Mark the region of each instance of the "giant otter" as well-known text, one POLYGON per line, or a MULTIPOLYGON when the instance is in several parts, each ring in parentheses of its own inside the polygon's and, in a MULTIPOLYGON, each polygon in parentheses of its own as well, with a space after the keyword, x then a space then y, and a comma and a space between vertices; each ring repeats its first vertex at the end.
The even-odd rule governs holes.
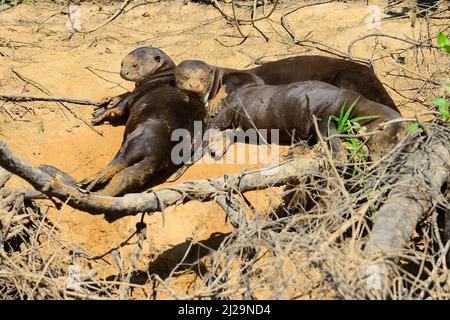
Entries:
MULTIPOLYGON (((191 91, 203 91, 202 98, 207 100, 215 97, 221 85, 226 82, 227 76, 231 73, 237 73, 260 77, 265 84, 275 85, 280 84, 287 84, 300 81, 315 80, 326 82, 338 87, 355 91, 368 99, 388 106, 397 111, 395 104, 373 71, 368 66, 352 61, 323 56, 312 55, 308 56, 300 56, 269 62, 249 70, 238 70, 213 66, 202 61, 192 60, 183 61, 177 68, 195 72, 190 74, 188 84, 192 86, 191 91), (205 77, 209 77, 213 73, 212 83, 205 84, 206 88, 195 88, 194 79, 200 80, 205 77)), ((127 112, 127 106, 132 104, 146 89, 146 84, 148 79, 157 68, 164 77, 163 81, 173 78, 173 60, 157 48, 143 47, 133 51, 122 61, 120 74, 124 79, 136 82, 136 89, 131 93, 127 93, 115 98, 106 100, 94 113, 92 122, 97 125, 103 122, 126 118, 127 112), (121 100, 117 104, 106 107, 112 101, 121 100)), ((245 78, 240 80, 241 84, 246 82, 245 78)), ((240 85, 238 80, 236 86, 240 85)), ((177 81, 182 82, 183 78, 177 81)))
MULTIPOLYGON (((149 183, 154 183, 160 178, 165 177, 177 168, 171 157, 172 149, 178 143, 172 140, 172 134, 175 129, 185 129, 190 133, 191 141, 195 137, 194 130, 194 121, 203 121, 206 113, 205 108, 198 95, 175 87, 171 81, 173 73, 168 66, 175 66, 168 56, 160 50, 152 48, 152 55, 147 57, 153 57, 156 52, 164 59, 164 64, 160 64, 162 60, 153 59, 151 63, 156 65, 148 69, 144 78, 145 90, 136 93, 132 92, 133 97, 120 106, 121 110, 127 110, 129 116, 126 125, 122 146, 108 166, 91 177, 80 182, 79 186, 91 191, 97 191, 102 195, 117 196, 140 190, 149 183), (162 65, 166 66, 164 68, 158 67, 162 65), (147 74, 152 71, 152 75, 147 74)), ((108 118, 114 111, 108 110, 104 119, 108 118)), ((134 57, 136 50, 129 54, 134 57)), ((149 52, 147 47, 143 53, 149 52)), ((139 53, 143 49, 137 49, 139 53)))
POLYGON ((340 88, 354 91, 368 99, 387 106, 398 112, 396 105, 372 70, 367 66, 352 61, 322 56, 312 56, 299 56, 266 63, 260 66, 247 70, 238 70, 213 66, 198 60, 186 60, 180 63, 175 70, 177 86, 197 93, 207 100, 214 98, 222 85, 227 83, 227 77, 231 74, 253 75, 260 78, 267 85, 278 85, 310 80, 322 81, 336 86, 340 88))
POLYGON ((95 110, 93 116, 92 123, 97 125, 105 121, 112 121, 126 118, 129 112, 129 108, 143 95, 147 92, 148 89, 160 85, 169 85, 174 79, 174 72, 175 64, 167 54, 158 48, 148 47, 141 47, 132 51, 122 60, 120 74, 123 79, 135 82, 135 89, 131 92, 125 93, 116 97, 106 98, 95 110))
MULTIPOLYGON (((252 81, 248 74, 244 74, 245 84, 228 91, 228 95, 220 101, 213 119, 210 123, 211 127, 220 130, 232 128, 249 129, 279 129, 279 140, 289 142, 294 138, 304 140, 317 140, 316 132, 313 121, 313 114, 318 120, 318 125, 321 135, 325 137, 336 132, 336 123, 329 120, 332 115, 338 117, 343 105, 357 101, 357 105, 352 112, 351 117, 374 116, 378 118, 363 122, 370 131, 376 128, 382 122, 401 117, 400 113, 387 106, 367 99, 354 91, 339 88, 328 83, 317 81, 308 81, 298 82, 286 85, 261 85, 259 80, 252 81)), ((205 97, 205 92, 197 89, 207 87, 214 75, 211 71, 208 76, 202 78, 191 86, 189 76, 197 73, 176 67, 176 83, 184 89, 195 92, 200 96, 205 97)), ((370 148, 379 151, 395 142, 401 125, 397 123, 390 126, 374 136, 369 141, 370 148)), ((242 74, 235 72, 227 75, 227 85, 235 83, 234 79, 243 79, 242 74)), ((332 145, 333 151, 339 152, 339 141, 334 138, 332 145)))

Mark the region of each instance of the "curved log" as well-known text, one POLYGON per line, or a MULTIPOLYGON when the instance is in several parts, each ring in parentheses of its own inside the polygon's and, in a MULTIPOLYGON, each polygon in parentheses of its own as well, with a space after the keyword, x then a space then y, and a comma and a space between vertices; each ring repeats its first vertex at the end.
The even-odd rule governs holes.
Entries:
POLYGON ((293 160, 269 167, 244 172, 222 177, 186 182, 173 187, 159 190, 149 193, 127 194, 122 197, 116 197, 102 196, 92 193, 64 184, 61 180, 53 178, 41 170, 14 155, 4 143, 0 141, 0 165, 7 170, 19 176, 31 184, 34 188, 50 197, 54 197, 77 209, 93 214, 105 214, 105 218, 111 221, 130 215, 135 215, 142 212, 154 212, 175 204, 184 203, 192 200, 209 201, 217 194, 224 193, 235 186, 242 192, 268 188, 284 184, 289 180, 304 174, 317 171, 323 163, 317 159, 305 160, 293 160))

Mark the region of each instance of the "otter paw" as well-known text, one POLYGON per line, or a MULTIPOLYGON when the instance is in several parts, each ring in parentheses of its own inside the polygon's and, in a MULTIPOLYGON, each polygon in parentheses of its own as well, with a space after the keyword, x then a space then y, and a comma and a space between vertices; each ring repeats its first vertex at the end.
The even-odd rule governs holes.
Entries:
POLYGON ((94 109, 94 110, 109 109, 113 108, 116 104, 120 102, 121 98, 120 96, 114 96, 112 97, 108 97, 101 99, 94 109))
POLYGON ((118 109, 111 109, 103 110, 103 112, 96 113, 91 121, 93 125, 98 125, 106 121, 112 121, 122 116, 123 115, 123 111, 122 110, 117 108, 118 109))

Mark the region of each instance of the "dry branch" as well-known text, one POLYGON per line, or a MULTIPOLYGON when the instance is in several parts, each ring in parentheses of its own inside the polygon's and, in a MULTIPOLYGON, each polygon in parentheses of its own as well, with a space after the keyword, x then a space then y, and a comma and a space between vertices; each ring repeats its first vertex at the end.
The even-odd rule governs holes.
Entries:
POLYGON ((14 155, 9 149, 4 142, 0 142, 0 166, 19 176, 31 184, 34 188, 50 197, 54 197, 75 208, 94 214, 104 214, 111 221, 129 215, 134 215, 138 213, 160 211, 162 207, 165 207, 194 200, 204 201, 209 200, 221 191, 236 187, 242 192, 262 189, 281 185, 303 173, 304 174, 318 170, 323 162, 315 160, 293 160, 277 165, 266 168, 249 171, 224 177, 186 182, 173 187, 142 194, 128 194, 122 197, 113 197, 96 195, 67 185, 58 180, 51 177, 42 171, 14 155))
POLYGON ((3 100, 16 102, 35 101, 66 102, 75 104, 86 105, 99 105, 100 103, 99 101, 87 99, 83 99, 71 97, 46 96, 32 96, 20 94, 13 94, 9 95, 0 95, 0 100, 3 100))
MULTIPOLYGON (((23 81, 29 84, 30 84, 42 92, 49 96, 52 96, 51 92, 35 81, 30 79, 29 79, 21 74, 16 70, 12 68, 11 67, 11 71, 19 78, 23 81)), ((57 103, 68 111, 77 119, 81 121, 87 125, 88 127, 101 136, 103 136, 103 133, 96 128, 83 117, 67 106, 63 103, 63 102, 59 101, 57 103)))
POLYGON ((316 2, 314 3, 310 3, 304 4, 286 13, 282 14, 280 21, 281 25, 289 35, 292 39, 295 44, 298 44, 299 42, 296 37, 294 33, 287 22, 286 19, 287 16, 303 8, 319 5, 326 4, 333 2, 335 2, 335 0, 325 0, 323 1, 316 2))
POLYGON ((7 171, 2 168, 0 168, 0 188, 2 188, 11 177, 12 175, 11 173, 7 171))
POLYGON ((407 43, 412 45, 416 47, 431 48, 438 48, 438 47, 425 41, 420 42, 412 40, 406 38, 402 38, 395 36, 377 32, 360 36, 354 39, 349 43, 347 51, 348 51, 348 57, 352 59, 352 48, 355 44, 356 43, 367 38, 372 37, 384 37, 389 38, 407 43))
MULTIPOLYGON (((225 18, 230 21, 234 21, 237 23, 242 23, 244 22, 248 23, 252 23, 270 18, 270 17, 273 13, 278 5, 279 1, 280 0, 276 0, 272 8, 268 14, 262 17, 258 18, 251 17, 253 18, 251 19, 237 19, 236 16, 230 16, 223 11, 220 7, 217 1, 218 0, 213 0, 213 4, 216 8, 222 15, 225 18)), ((234 0, 232 0, 232 4, 234 7, 234 0)))
POLYGON ((77 32, 86 34, 94 32, 105 26, 117 18, 124 10, 133 0, 124 0, 118 10, 105 21, 99 25, 89 30, 85 31, 80 31, 76 30, 77 32))
MULTIPOLYGON (((402 175, 390 193, 388 198, 375 215, 373 230, 364 251, 372 255, 381 254, 385 256, 398 256, 408 240, 420 217, 431 209, 440 192, 442 186, 449 179, 450 171, 450 141, 437 140, 411 154, 403 167, 402 175)), ((368 266, 366 273, 368 277, 367 283, 369 288, 383 291, 387 284, 386 273, 389 268, 384 263, 368 266)))

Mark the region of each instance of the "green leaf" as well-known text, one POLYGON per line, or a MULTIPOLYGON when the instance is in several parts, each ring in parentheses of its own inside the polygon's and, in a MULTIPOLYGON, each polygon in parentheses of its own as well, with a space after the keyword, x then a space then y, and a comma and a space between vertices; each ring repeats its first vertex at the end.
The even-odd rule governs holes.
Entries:
POLYGON ((341 109, 340 115, 341 121, 342 122, 338 123, 338 127, 337 129, 339 133, 348 132, 352 128, 350 123, 349 125, 350 116, 352 111, 355 107, 359 97, 348 107, 348 108, 345 112, 345 108, 346 102, 344 104, 341 109), (345 113, 342 115, 343 111, 345 113))
POLYGON ((450 103, 444 98, 437 98, 432 101, 432 103, 437 106, 438 106, 438 110, 444 120, 447 121, 450 119, 450 115, 449 111, 450 103))
POLYGON ((346 108, 347 100, 348 99, 345 99, 342 107, 341 107, 338 123, 339 124, 343 122, 344 113, 346 108))
POLYGON ((450 41, 447 35, 446 35, 442 32, 441 31, 438 35, 437 40, 438 46, 443 50, 448 53, 450 53, 450 41))
POLYGON ((375 119, 379 118, 379 116, 362 116, 358 117, 352 118, 351 122, 358 122, 362 120, 366 120, 375 119))
POLYGON ((449 102, 444 98, 436 98, 432 100, 432 103, 437 106, 447 106, 447 107, 449 106, 449 102))
POLYGON ((439 105, 438 110, 442 117, 445 121, 448 121, 450 117, 449 109, 449 105, 447 104, 448 105, 440 106, 439 105))
POLYGON ((350 120, 350 117, 351 113, 355 107, 357 102, 359 98, 357 98, 349 107, 345 113, 344 117, 344 121, 346 121, 350 120))
POLYGON ((450 119, 450 115, 448 106, 447 108, 445 108, 439 107, 439 112, 444 120, 447 121, 450 119))
POLYGON ((412 133, 416 132, 421 133, 423 131, 420 127, 418 122, 414 122, 412 123, 408 126, 406 130, 407 130, 408 133, 412 133))
POLYGON ((443 47, 447 44, 448 40, 447 36, 442 32, 439 32, 438 37, 437 35, 437 40, 438 46, 442 48, 443 47))

